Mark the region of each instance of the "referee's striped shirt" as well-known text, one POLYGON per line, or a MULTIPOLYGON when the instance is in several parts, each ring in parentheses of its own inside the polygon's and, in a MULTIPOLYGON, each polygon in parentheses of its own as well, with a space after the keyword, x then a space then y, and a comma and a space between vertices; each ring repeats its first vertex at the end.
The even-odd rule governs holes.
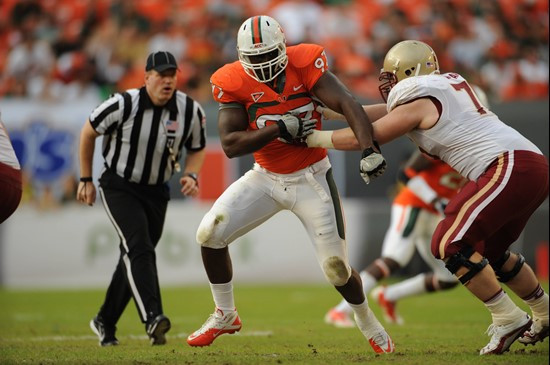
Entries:
POLYGON ((106 167, 116 172, 120 176, 131 182, 148 185, 157 185, 167 182, 174 173, 174 163, 170 155, 170 145, 178 162, 181 158, 183 146, 190 151, 202 150, 206 145, 205 114, 201 105, 181 91, 176 91, 167 104, 162 107, 154 106, 144 87, 137 89, 130 89, 120 94, 115 94, 101 104, 91 113, 89 120, 95 131, 104 136, 102 152, 105 161, 106 167))

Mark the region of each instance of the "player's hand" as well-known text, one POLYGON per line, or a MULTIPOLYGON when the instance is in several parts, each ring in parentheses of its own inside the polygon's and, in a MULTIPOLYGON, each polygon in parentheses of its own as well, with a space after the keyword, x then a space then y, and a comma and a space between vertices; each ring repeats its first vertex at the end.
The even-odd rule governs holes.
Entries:
POLYGON ((381 153, 377 152, 371 147, 364 150, 363 149, 362 158, 360 161, 360 174, 366 184, 369 184, 372 179, 382 175, 386 168, 386 162, 384 158, 381 153))
POLYGON ((279 129, 280 133, 280 137, 287 142, 291 142, 295 139, 299 139, 303 138, 312 133, 316 126, 317 120, 315 119, 303 119, 295 115, 291 114, 284 114, 277 122, 279 129))
POLYGON ((445 198, 437 198, 433 203, 433 207, 437 210, 439 214, 444 215, 444 212, 449 202, 449 200, 445 198))

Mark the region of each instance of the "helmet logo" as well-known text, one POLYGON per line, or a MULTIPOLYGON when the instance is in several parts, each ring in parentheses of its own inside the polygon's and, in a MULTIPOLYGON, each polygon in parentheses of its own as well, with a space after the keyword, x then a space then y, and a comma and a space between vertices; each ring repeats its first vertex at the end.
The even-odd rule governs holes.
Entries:
POLYGON ((253 44, 252 47, 252 48, 256 49, 263 48, 267 46, 265 43, 255 43, 257 44, 253 44))

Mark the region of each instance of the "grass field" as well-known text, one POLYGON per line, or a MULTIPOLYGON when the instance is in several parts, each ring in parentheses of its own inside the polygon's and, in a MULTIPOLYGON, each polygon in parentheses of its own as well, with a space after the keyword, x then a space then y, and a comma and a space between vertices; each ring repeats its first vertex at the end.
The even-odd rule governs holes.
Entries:
MULTIPOLYGON (((16 291, 0 290, 0 364, 291 364, 353 364, 362 363, 385 364, 516 364, 549 364, 549 342, 527 347, 515 342, 508 353, 498 356, 478 356, 479 349, 487 343, 489 338, 484 333, 490 323, 490 316, 482 304, 462 287, 446 292, 406 299, 399 303, 399 309, 406 322, 404 326, 385 325, 396 345, 396 353, 388 355, 375 355, 358 329, 337 329, 324 324, 323 317, 328 308, 336 304, 340 297, 330 285, 262 286, 244 286, 237 283, 235 291, 237 306, 243 322, 243 328, 239 334, 222 336, 208 348, 191 348, 185 342, 186 336, 201 325, 214 308, 208 287, 163 288, 165 311, 172 321, 172 329, 168 334, 167 346, 151 347, 132 303, 118 323, 117 336, 121 344, 117 347, 101 348, 87 324, 97 311, 104 294, 104 290, 60 291, 16 291)), ((380 310, 372 300, 371 307, 381 320, 380 310)), ((515 301, 525 307, 517 298, 513 297, 515 301)))

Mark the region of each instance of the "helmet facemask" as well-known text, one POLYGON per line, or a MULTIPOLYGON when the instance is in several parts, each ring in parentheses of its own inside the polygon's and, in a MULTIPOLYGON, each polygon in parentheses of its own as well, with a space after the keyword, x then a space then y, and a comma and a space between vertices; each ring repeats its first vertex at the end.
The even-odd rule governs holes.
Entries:
POLYGON ((288 63, 288 58, 286 52, 286 41, 283 31, 277 21, 267 16, 256 16, 246 20, 241 26, 238 33, 237 45, 237 49, 240 62, 247 74, 257 81, 264 83, 271 81, 284 71, 288 63))
POLYGON ((239 52, 239 59, 247 74, 259 82, 266 83, 276 78, 286 67, 288 60, 286 53, 286 48, 283 43, 272 49, 261 53, 239 52))
POLYGON ((379 91, 385 103, 386 101, 387 103, 387 99, 390 92, 392 88, 396 85, 398 81, 396 75, 390 72, 384 71, 382 70, 379 77, 379 81, 383 82, 379 85, 379 91))

